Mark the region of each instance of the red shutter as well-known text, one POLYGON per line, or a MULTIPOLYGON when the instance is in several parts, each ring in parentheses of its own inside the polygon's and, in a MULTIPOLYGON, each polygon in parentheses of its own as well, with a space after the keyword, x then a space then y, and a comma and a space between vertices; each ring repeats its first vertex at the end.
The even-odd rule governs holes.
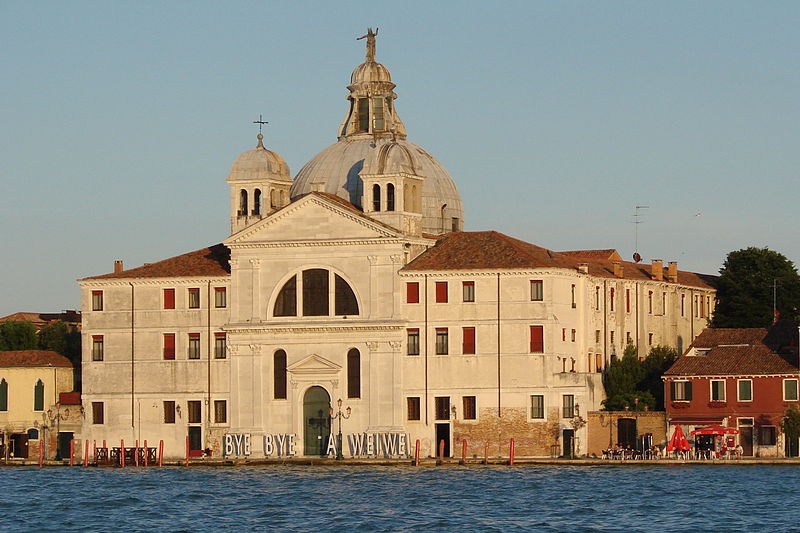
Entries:
POLYGON ((475 327, 464 327, 462 331, 463 331, 463 337, 462 354, 475 354, 475 327))
POLYGON ((448 303, 448 284, 445 280, 445 282, 436 282, 436 303, 448 303))
POLYGON ((407 285, 407 303, 419 303, 419 282, 407 282, 406 287, 407 285))
POLYGON ((164 309, 175 309, 175 289, 164 289, 163 293, 164 295, 164 309))
POLYGON ((175 359, 175 333, 164 333, 164 343, 163 356, 165 360, 171 360, 175 359))
POLYGON ((189 339, 200 339, 200 334, 198 333, 188 333, 189 339))
POLYGON ((531 353, 544 353, 543 326, 530 326, 530 349, 531 353))

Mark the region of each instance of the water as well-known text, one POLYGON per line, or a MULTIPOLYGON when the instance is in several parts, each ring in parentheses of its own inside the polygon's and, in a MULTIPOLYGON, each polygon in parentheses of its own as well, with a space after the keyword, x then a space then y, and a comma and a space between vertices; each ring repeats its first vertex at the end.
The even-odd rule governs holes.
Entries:
POLYGON ((0 531, 265 531, 619 531, 696 531, 701 530, 800 531, 796 518, 800 495, 800 468, 789 466, 742 466, 580 467, 556 466, 415 468, 409 467, 259 467, 125 468, 0 468, 0 531))

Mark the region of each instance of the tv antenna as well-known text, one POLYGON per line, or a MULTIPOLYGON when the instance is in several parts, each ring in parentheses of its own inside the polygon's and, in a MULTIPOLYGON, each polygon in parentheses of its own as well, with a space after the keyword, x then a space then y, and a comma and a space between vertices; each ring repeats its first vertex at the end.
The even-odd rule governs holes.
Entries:
POLYGON ((640 210, 649 208, 651 206, 643 205, 636 205, 633 217, 634 230, 635 238, 635 251, 633 255, 633 260, 637 263, 641 261, 641 256, 638 249, 638 225, 642 223, 641 217, 640 210))

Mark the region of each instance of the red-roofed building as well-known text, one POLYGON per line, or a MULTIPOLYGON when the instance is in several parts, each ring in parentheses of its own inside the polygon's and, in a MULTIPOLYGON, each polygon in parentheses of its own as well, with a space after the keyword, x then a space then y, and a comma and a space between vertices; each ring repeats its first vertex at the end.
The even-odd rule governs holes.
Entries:
POLYGON ((31 322, 39 332, 43 327, 60 321, 65 323, 70 330, 80 330, 81 324, 81 315, 79 311, 71 310, 67 310, 60 313, 47 313, 19 312, 0 318, 0 322, 31 322))
MULTIPOLYGON (((664 375, 667 416, 671 434, 675 426, 681 425, 688 436, 693 429, 717 423, 738 430, 740 434, 716 441, 718 447, 723 443, 741 444, 745 456, 798 456, 797 442, 786 442, 780 430, 781 419, 789 406, 799 406, 798 385, 800 374, 797 358, 797 325, 789 322, 780 322, 770 328, 721 328, 704 330, 684 353, 664 375)), ((710 442, 698 442, 700 446, 710 446, 710 442)))

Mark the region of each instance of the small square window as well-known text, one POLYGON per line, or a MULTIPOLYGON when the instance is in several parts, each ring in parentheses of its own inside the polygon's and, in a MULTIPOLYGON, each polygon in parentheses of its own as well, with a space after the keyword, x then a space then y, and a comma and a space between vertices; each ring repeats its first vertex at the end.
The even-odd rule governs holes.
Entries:
POLYGON ((200 288, 188 288, 188 308, 192 309, 196 309, 200 308, 200 288))
POLYGON ((543 280, 530 280, 531 301, 543 301, 543 280))
POLYGON ((407 419, 411 421, 416 421, 420 420, 420 397, 407 397, 407 419))
POLYGON ((462 398, 463 402, 463 420, 474 420, 477 418, 476 413, 476 396, 465 396, 462 398))
POLYGON ((420 336, 418 328, 411 328, 407 330, 407 355, 420 355, 420 336))
POLYGON ((96 291, 92 291, 92 311, 103 311, 103 290, 98 290, 96 291))
POLYGON ((462 283, 463 293, 463 302, 475 302, 475 288, 474 281, 465 281, 462 283))
POLYGON ((227 307, 226 287, 215 287, 214 292, 215 290, 215 308, 223 308, 227 307))

